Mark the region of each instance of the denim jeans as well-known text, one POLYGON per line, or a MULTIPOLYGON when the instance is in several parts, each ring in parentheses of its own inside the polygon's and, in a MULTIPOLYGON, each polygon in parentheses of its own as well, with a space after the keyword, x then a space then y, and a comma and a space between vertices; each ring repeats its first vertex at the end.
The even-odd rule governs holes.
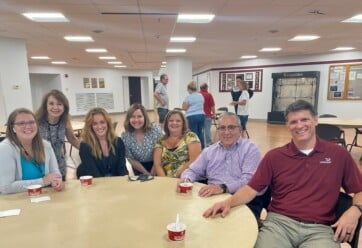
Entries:
POLYGON ((159 118, 159 123, 164 123, 166 116, 169 110, 167 109, 161 108, 157 108, 157 110, 159 118))
POLYGON ((203 114, 199 114, 201 115, 192 115, 187 117, 188 124, 189 128, 192 132, 196 133, 201 143, 202 148, 204 148, 204 135, 203 131, 204 125, 205 115, 203 114))
POLYGON ((212 144, 212 140, 211 129, 212 119, 208 117, 206 117, 204 123, 205 142, 205 145, 208 146, 212 144))

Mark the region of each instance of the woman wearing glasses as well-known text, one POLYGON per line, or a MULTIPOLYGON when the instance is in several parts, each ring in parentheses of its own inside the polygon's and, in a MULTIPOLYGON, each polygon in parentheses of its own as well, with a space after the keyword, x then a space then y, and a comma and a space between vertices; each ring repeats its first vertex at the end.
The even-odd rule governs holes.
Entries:
POLYGON ((26 191, 26 186, 37 184, 44 186, 53 185, 54 189, 58 191, 63 189, 64 185, 61 181, 61 177, 55 155, 51 146, 48 142, 42 139, 34 114, 28 109, 21 108, 13 111, 10 115, 7 122, 6 139, 0 143, 0 159, 1 163, 0 170, 0 194, 6 194, 26 191))
POLYGON ((196 159, 201 152, 201 145, 200 141, 195 133, 189 131, 187 126, 186 119, 182 112, 176 110, 172 110, 167 114, 164 127, 165 135, 160 139, 156 143, 154 151, 154 166, 157 176, 180 177, 181 173, 196 159))
POLYGON ((64 152, 64 148, 65 136, 70 143, 70 144, 79 149, 79 140, 75 135, 70 121, 69 108, 69 103, 66 97, 63 93, 58 90, 52 90, 44 96, 40 108, 37 110, 36 115, 39 125, 40 132, 43 138, 50 142, 52 146, 55 153, 63 180, 65 180, 66 176, 66 168, 64 152))

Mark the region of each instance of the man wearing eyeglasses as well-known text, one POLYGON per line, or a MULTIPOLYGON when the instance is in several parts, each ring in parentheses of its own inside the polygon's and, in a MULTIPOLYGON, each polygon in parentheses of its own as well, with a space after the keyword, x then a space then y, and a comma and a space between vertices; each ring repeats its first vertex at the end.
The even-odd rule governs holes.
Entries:
MULTIPOLYGON (((255 172, 261 159, 261 155, 257 146, 248 139, 241 138, 242 130, 238 116, 233 113, 227 112, 221 116, 217 130, 220 141, 204 149, 197 159, 183 172, 179 183, 183 182, 187 180, 192 182, 207 179, 207 184, 200 189, 199 194, 202 197, 207 197, 218 194, 229 193, 233 194, 241 187, 247 184, 255 172)), ((250 203, 249 206, 258 219, 262 207, 258 198, 255 201, 250 203)))

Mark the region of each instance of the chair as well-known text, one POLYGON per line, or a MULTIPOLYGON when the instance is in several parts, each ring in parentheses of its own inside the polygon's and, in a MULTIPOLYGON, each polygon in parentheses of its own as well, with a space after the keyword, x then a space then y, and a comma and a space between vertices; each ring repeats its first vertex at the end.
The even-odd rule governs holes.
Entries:
POLYGON ((344 132, 338 126, 327 124, 318 124, 316 128, 316 134, 322 139, 333 142, 339 144, 340 144, 344 147, 346 147, 346 144, 344 132))
MULTIPOLYGON (((342 214, 348 209, 351 207, 352 203, 353 202, 352 197, 345 193, 341 192, 340 192, 336 207, 336 218, 339 219, 342 214)), ((358 248, 358 244, 360 231, 362 222, 361 217, 358 222, 354 236, 352 241, 351 242, 347 242, 351 245, 352 248, 358 248)))
POLYGON ((358 142, 358 135, 361 134, 362 134, 362 128, 355 128, 355 135, 353 140, 351 144, 347 144, 347 150, 349 145, 350 149, 349 147, 349 152, 351 152, 353 146, 362 148, 362 145, 359 145, 358 142))

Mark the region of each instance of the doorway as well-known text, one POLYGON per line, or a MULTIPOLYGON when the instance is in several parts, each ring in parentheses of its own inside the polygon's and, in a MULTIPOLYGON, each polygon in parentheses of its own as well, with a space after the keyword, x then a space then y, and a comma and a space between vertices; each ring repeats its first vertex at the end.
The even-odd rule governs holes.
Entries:
POLYGON ((134 103, 138 103, 142 104, 141 91, 141 77, 128 77, 129 85, 129 92, 130 96, 129 97, 130 101, 130 105, 132 105, 134 103))

